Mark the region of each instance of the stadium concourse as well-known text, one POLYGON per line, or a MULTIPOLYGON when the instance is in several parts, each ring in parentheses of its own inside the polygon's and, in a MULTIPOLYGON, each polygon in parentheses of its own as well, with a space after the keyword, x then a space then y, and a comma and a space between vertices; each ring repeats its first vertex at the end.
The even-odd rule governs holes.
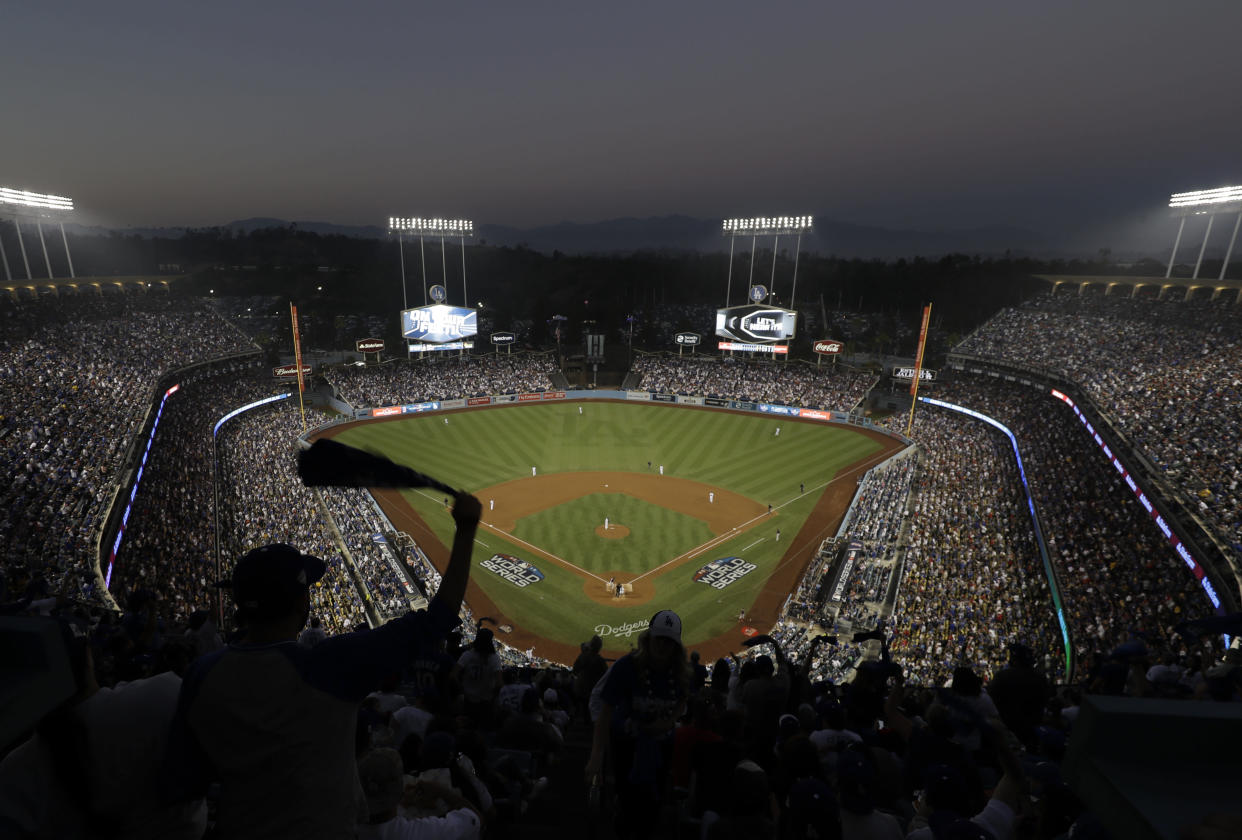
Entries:
MULTIPOLYGON (((1052 837, 1099 821, 1061 779, 1059 766, 1084 693, 1242 700, 1242 668, 1210 634, 1173 634, 1175 624, 1209 614, 1204 597, 1064 409, 1028 388, 962 376, 941 381, 936 395, 993 416, 1014 430, 1043 522, 1078 666, 1069 685, 1058 628, 1009 442, 992 427, 944 409, 919 408, 910 450, 867 475, 839 538, 823 545, 769 636, 708 667, 692 668, 685 714, 654 759, 672 794, 656 817, 659 836, 851 837, 903 835, 974 814, 992 837, 1052 837), (858 560, 843 580, 836 559, 856 542, 858 560), (877 656, 883 638, 893 661, 877 656)), ((91 650, 98 691, 44 721, 38 734, 0 747, 0 826, 37 836, 68 836, 92 821, 122 836, 202 837, 212 811, 165 802, 156 783, 180 678, 192 658, 223 646, 234 628, 217 624, 215 583, 245 550, 283 540, 324 558, 328 572, 312 592, 312 614, 330 635, 381 624, 439 590, 440 576, 410 542, 397 542, 364 492, 305 490, 292 472, 301 416, 290 398, 242 413, 214 432, 217 420, 235 408, 281 393, 247 337, 204 302, 156 294, 5 303, 0 445, 9 471, 1 530, 11 557, 0 572, 3 613, 55 615, 91 650), (173 368, 182 368, 151 446, 110 580, 112 602, 97 586, 94 540, 130 453, 142 454, 142 420, 173 368), (128 716, 128 730, 99 729, 106 710, 128 716), (86 738, 69 742, 56 734, 70 718, 86 738), (68 785, 59 769, 78 768, 68 785), (129 782, 118 792, 107 774, 129 782)), ((466 608, 463 628, 411 662, 393 662, 391 676, 358 710, 358 753, 397 746, 405 772, 445 779, 454 792, 405 814, 415 819, 471 810, 495 836, 543 837, 572 823, 608 837, 609 798, 593 806, 582 773, 590 746, 593 665, 586 640, 573 670, 495 645, 466 608)), ((1209 517, 1236 542, 1236 379, 1206 356, 1237 354, 1236 326, 1212 306, 1047 298, 998 316, 963 345, 973 353, 1004 355, 1015 340, 1081 329, 1081 341, 1047 341, 1039 361, 1088 387, 1185 486, 1200 494, 1209 517), (1222 410, 1210 417, 1175 412, 1185 391, 1222 410), (1139 348, 1139 330, 1186 355, 1160 358, 1139 348)), ((876 382, 873 374, 790 363, 644 357, 633 370, 647 388, 851 410, 876 382)), ((330 380, 356 406, 546 388, 555 369, 543 355, 516 355, 344 369, 330 380)))

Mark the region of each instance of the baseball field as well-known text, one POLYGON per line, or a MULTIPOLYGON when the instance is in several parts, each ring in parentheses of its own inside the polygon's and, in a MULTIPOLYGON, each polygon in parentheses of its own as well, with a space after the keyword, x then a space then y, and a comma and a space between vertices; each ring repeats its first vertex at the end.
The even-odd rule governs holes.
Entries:
MULTIPOLYGON (((382 454, 478 496, 484 506, 466 599, 477 616, 492 616, 500 626, 499 640, 557 661, 573 662, 580 642, 599 632, 610 655, 625 653, 655 611, 669 607, 682 615, 685 643, 710 658, 739 648, 745 632, 766 631, 822 540, 835 533, 862 474, 900 448, 900 443, 876 432, 854 427, 712 409, 605 401, 565 401, 408 416, 337 426, 326 433, 345 443, 382 454)), ((432 491, 377 491, 376 497, 395 526, 411 535, 440 569, 446 562, 454 526, 443 494, 432 491)))

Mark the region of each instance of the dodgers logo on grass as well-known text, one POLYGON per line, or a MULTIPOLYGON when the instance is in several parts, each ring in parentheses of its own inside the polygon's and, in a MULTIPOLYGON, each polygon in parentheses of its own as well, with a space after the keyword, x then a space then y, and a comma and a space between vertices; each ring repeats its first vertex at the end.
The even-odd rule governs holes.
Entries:
POLYGON ((695 574, 693 580, 707 584, 717 589, 723 589, 729 585, 757 568, 754 564, 748 563, 739 557, 727 557, 713 561, 702 567, 695 574))
POLYGON ((536 567, 514 556, 505 554, 494 554, 490 559, 481 562, 480 567, 493 572, 518 587, 525 587, 543 580, 545 576, 536 567))

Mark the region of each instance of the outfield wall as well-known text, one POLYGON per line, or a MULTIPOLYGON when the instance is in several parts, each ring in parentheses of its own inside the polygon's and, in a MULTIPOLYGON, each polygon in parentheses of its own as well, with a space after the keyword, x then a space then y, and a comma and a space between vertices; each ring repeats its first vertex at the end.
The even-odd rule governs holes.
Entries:
POLYGON ((332 425, 347 421, 502 405, 532 404, 550 401, 597 400, 618 400, 702 407, 710 407, 860 427, 879 432, 909 445, 913 442, 903 435, 875 424, 865 418, 838 411, 723 398, 703 395, 688 395, 636 390, 554 390, 438 400, 354 410, 352 417, 336 420, 309 432, 304 438, 332 425))

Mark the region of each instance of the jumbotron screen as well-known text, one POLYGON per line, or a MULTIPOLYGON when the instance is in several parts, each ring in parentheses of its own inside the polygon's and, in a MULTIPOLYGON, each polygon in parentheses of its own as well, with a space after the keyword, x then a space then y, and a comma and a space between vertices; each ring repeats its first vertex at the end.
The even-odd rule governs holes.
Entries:
POLYGON ((402 334, 406 339, 437 344, 459 340, 477 335, 477 310, 442 304, 436 304, 417 308, 401 311, 402 334))
POLYGON ((795 336, 796 312, 781 308, 754 304, 716 310, 716 335, 720 337, 748 343, 764 343, 791 339, 795 336))

